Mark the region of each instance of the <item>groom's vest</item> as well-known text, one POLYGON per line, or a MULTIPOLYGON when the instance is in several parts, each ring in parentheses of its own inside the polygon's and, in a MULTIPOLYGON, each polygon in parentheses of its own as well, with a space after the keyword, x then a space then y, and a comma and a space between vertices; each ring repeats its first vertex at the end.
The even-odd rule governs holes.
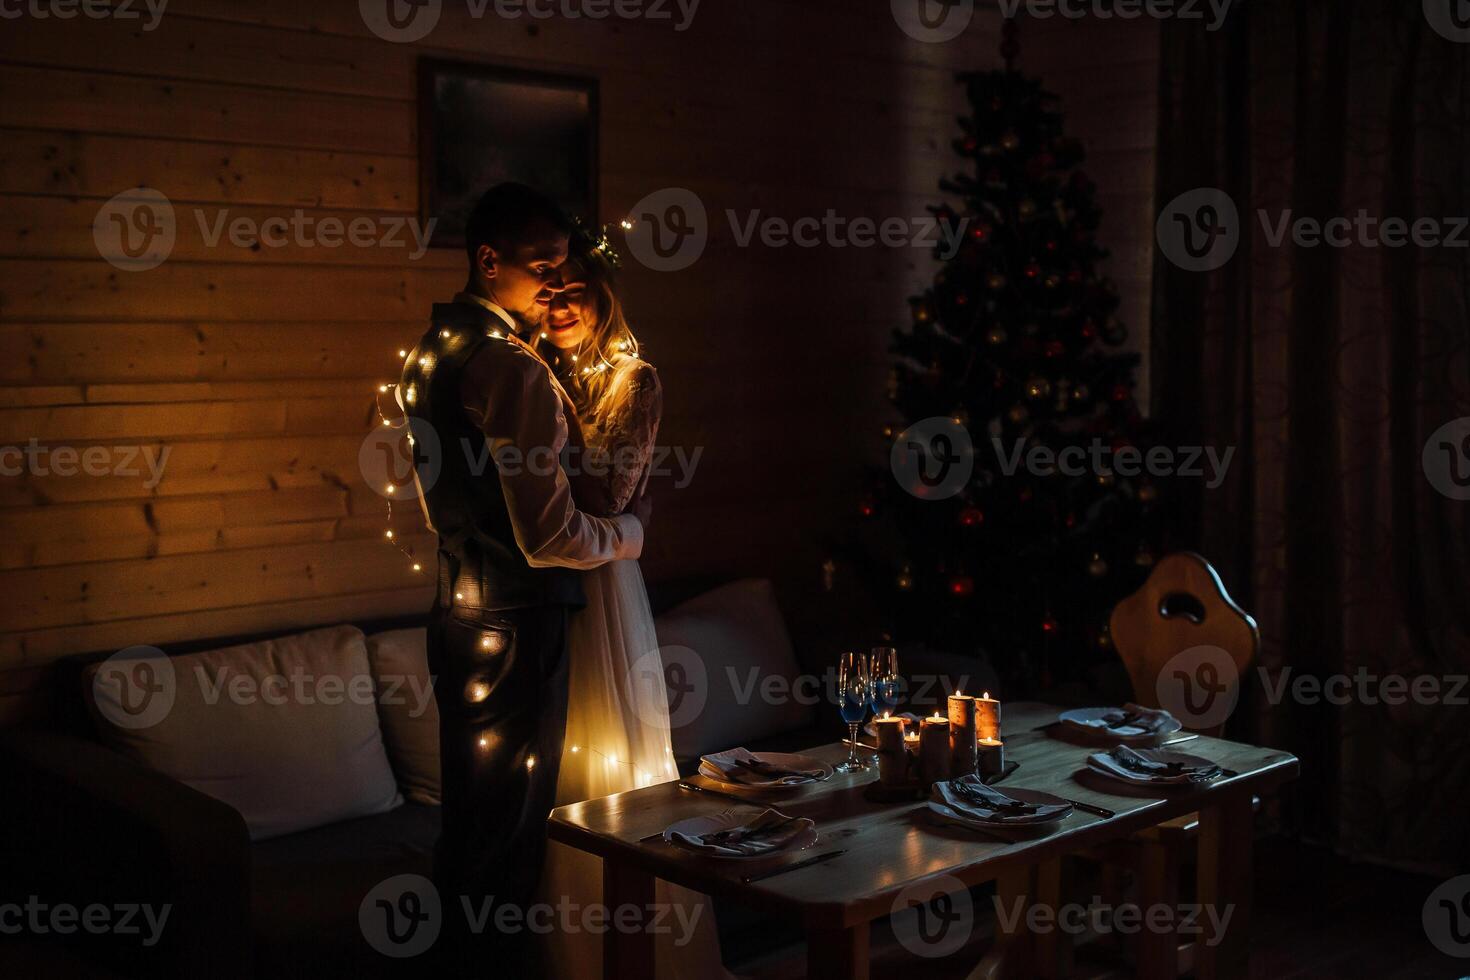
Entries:
MULTIPOLYGON (((486 335, 491 328, 504 329, 495 315, 472 304, 452 303, 434 305, 431 326, 405 364, 399 390, 414 438, 413 463, 430 528, 438 534, 438 602, 441 607, 453 606, 467 614, 550 604, 580 606, 586 603, 578 572, 565 568, 531 568, 516 542, 498 474, 483 432, 466 416, 461 395, 461 382, 467 363, 488 344, 505 344, 486 335)), ((485 392, 492 402, 498 393, 485 392)))

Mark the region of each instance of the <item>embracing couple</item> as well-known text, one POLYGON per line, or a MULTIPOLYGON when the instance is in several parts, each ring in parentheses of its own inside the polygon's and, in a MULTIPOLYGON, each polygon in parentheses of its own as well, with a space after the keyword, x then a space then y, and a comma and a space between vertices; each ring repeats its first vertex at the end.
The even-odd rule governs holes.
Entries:
MULTIPOLYGON (((474 454, 444 451, 438 478, 420 485, 426 516, 438 539, 438 591, 427 637, 440 717, 444 823, 435 856, 435 878, 452 925, 461 897, 527 909, 540 903, 593 904, 601 901, 600 861, 555 844, 547 854, 544 824, 552 807, 634 788, 675 775, 662 675, 628 681, 636 661, 658 648, 639 565, 651 508, 645 489, 662 404, 659 376, 642 356, 624 317, 616 276, 617 256, 603 237, 570 221, 555 202, 523 184, 501 184, 486 192, 469 216, 465 233, 469 272, 466 286, 450 303, 434 305, 431 325, 407 361, 399 391, 411 428, 430 426, 442 447, 487 445, 494 468, 475 467, 474 454)), ((549 944, 496 933, 492 925, 481 936, 445 935, 474 975, 598 975, 602 963, 596 934, 555 935, 549 944)), ((718 948, 703 898, 666 889, 661 898, 704 912, 702 933, 659 955, 672 975, 719 972, 718 948)))

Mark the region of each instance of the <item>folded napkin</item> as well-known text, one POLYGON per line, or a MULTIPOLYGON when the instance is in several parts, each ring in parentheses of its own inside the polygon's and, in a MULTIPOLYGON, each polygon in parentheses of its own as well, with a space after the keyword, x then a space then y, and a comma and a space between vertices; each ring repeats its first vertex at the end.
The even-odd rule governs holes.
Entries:
POLYGON ((1153 735, 1172 725, 1174 730, 1178 730, 1177 721, 1168 710, 1147 708, 1134 703, 1128 703, 1119 708, 1109 709, 1096 718, 1081 720, 1068 718, 1067 723, 1092 731, 1103 731, 1126 737, 1137 737, 1141 735, 1153 735))
POLYGON ((752 856, 780 850, 815 825, 811 819, 789 817, 773 809, 766 809, 739 826, 700 835, 669 831, 671 839, 689 849, 714 856, 733 857, 752 856))
POLYGON ((1213 763, 1190 765, 1160 761, 1156 754, 1147 750, 1140 751, 1120 745, 1106 753, 1096 753, 1089 757, 1090 764, 1106 773, 1130 780, 1174 784, 1210 781, 1222 774, 1221 767, 1213 763))
POLYGON ((781 786, 800 785, 825 779, 830 774, 822 768, 804 769, 792 769, 775 764, 741 747, 701 757, 700 773, 710 778, 727 782, 755 786, 781 786))
POLYGON ((1069 813, 1073 807, 1063 804, 1042 804, 1024 803, 984 783, 972 774, 956 780, 936 782, 931 789, 932 799, 948 808, 963 819, 979 823, 992 824, 1000 823, 1021 825, 1047 822, 1069 813))

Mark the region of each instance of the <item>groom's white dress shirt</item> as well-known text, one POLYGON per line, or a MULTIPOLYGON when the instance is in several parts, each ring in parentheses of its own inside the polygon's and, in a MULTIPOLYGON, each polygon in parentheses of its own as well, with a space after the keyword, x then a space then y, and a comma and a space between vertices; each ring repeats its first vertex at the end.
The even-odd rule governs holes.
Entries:
MULTIPOLYGON (((592 568, 612 560, 640 557, 643 541, 643 527, 636 517, 626 514, 602 519, 577 509, 560 458, 569 438, 563 396, 548 366, 515 333, 515 321, 500 305, 470 293, 459 293, 454 301, 482 306, 503 322, 505 338, 485 345, 467 362, 461 381, 461 401, 467 415, 485 434, 496 467, 517 543, 532 567, 592 568)), ((445 451, 458 451, 461 447, 445 447, 445 451)))

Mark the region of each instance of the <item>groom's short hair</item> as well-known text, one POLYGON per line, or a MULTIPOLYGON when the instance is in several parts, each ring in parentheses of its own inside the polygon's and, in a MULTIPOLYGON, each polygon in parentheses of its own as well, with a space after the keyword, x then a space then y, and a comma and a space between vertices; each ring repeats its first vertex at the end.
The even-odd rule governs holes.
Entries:
POLYGON ((501 254, 523 242, 536 224, 545 222, 558 232, 570 234, 576 226, 555 201, 538 190, 520 183, 506 182, 490 188, 478 201, 467 219, 465 230, 466 251, 472 268, 480 245, 488 245, 501 254))

